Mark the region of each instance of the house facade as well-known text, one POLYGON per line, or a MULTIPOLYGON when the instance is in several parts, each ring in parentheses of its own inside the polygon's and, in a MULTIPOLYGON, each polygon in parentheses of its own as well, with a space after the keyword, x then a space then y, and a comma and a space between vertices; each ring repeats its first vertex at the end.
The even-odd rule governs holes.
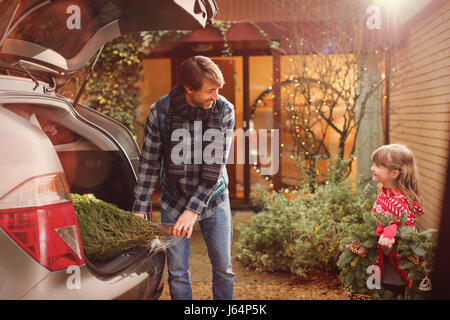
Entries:
POLYGON ((412 150, 415 156, 419 173, 420 188, 424 201, 423 205, 425 213, 418 221, 423 228, 432 228, 439 229, 446 187, 446 177, 448 168, 450 131, 450 4, 446 1, 431 1, 402 27, 403 36, 394 49, 389 62, 397 71, 391 75, 389 89, 389 102, 387 132, 387 142, 405 144, 412 150))

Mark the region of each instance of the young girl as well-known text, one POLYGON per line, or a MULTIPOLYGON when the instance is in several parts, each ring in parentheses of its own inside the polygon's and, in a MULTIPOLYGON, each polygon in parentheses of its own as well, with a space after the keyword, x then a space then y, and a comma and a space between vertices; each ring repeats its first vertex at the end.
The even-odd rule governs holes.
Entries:
MULTIPOLYGON (((371 159, 374 164, 371 168, 372 174, 372 179, 381 185, 381 191, 373 207, 372 212, 382 214, 386 216, 393 216, 398 217, 403 213, 407 214, 406 226, 412 226, 416 231, 416 218, 424 213, 420 205, 421 201, 418 189, 416 167, 414 158, 412 153, 406 146, 398 144, 391 144, 382 146, 373 152, 371 159)), ((407 272, 399 269, 400 260, 396 251, 392 249, 394 243, 397 229, 402 222, 395 222, 388 226, 383 228, 380 224, 377 228, 377 236, 379 236, 379 255, 377 264, 380 268, 383 287, 393 292, 397 295, 404 293, 406 286, 411 287, 411 281, 407 277, 407 272)))

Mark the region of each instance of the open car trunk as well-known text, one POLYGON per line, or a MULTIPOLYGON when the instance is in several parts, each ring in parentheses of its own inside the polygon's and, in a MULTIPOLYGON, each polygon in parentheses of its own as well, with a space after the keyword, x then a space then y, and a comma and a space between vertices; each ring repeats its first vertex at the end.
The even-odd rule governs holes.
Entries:
MULTIPOLYGON (((80 194, 92 193, 101 200, 111 203, 124 210, 131 211, 133 204, 133 190, 136 183, 136 172, 130 157, 134 157, 135 163, 139 152, 138 148, 130 132, 119 123, 93 110, 81 105, 77 107, 78 112, 69 105, 57 104, 52 106, 48 104, 16 103, 2 103, 0 98, 0 107, 5 108, 27 119, 44 132, 50 140, 62 166, 71 192, 80 194), (81 114, 87 115, 85 119, 81 114)), ((99 279, 106 280, 123 277, 133 273, 139 273, 147 272, 151 277, 150 286, 156 287, 148 292, 154 296, 161 279, 165 261, 165 252, 154 253, 142 248, 128 250, 113 259, 101 263, 91 262, 85 254, 86 267, 99 279)), ((20 100, 19 93, 10 100, 20 100)))

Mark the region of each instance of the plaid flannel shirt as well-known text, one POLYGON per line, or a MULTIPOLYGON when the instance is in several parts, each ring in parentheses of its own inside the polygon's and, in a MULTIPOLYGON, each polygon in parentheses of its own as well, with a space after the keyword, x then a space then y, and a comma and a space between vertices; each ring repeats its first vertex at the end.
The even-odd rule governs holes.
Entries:
MULTIPOLYGON (((134 190, 135 200, 133 212, 149 214, 152 196, 157 182, 160 177, 162 154, 162 145, 157 117, 157 113, 156 102, 150 107, 145 126, 145 134, 143 147, 140 158, 138 181, 134 190)), ((179 184, 183 192, 186 196, 171 200, 162 192, 160 198, 161 209, 165 212, 177 218, 182 214, 185 209, 189 209, 198 213, 198 220, 204 219, 213 215, 218 205, 225 197, 229 190, 227 190, 212 201, 209 201, 212 194, 219 181, 211 188, 200 182, 200 176, 201 164, 185 164, 185 169, 187 172, 188 179, 184 178, 179 180, 179 184)), ((224 159, 222 163, 221 172, 226 169, 226 164, 233 139, 232 131, 235 124, 234 106, 226 102, 222 120, 222 126, 227 133, 223 140, 223 153, 224 159)), ((184 128, 190 132, 192 139, 194 138, 194 122, 187 120, 184 123, 184 128)))

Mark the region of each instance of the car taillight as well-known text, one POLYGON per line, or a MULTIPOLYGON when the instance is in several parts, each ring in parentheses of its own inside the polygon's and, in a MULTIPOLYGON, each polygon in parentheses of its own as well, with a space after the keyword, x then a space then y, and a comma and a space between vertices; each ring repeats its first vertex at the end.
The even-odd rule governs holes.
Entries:
POLYGON ((0 227, 24 250, 37 261, 48 269, 54 271, 64 269, 71 265, 81 265, 85 263, 83 255, 81 241, 77 222, 71 199, 70 192, 64 174, 58 173, 31 178, 14 189, 0 199, 0 227))

